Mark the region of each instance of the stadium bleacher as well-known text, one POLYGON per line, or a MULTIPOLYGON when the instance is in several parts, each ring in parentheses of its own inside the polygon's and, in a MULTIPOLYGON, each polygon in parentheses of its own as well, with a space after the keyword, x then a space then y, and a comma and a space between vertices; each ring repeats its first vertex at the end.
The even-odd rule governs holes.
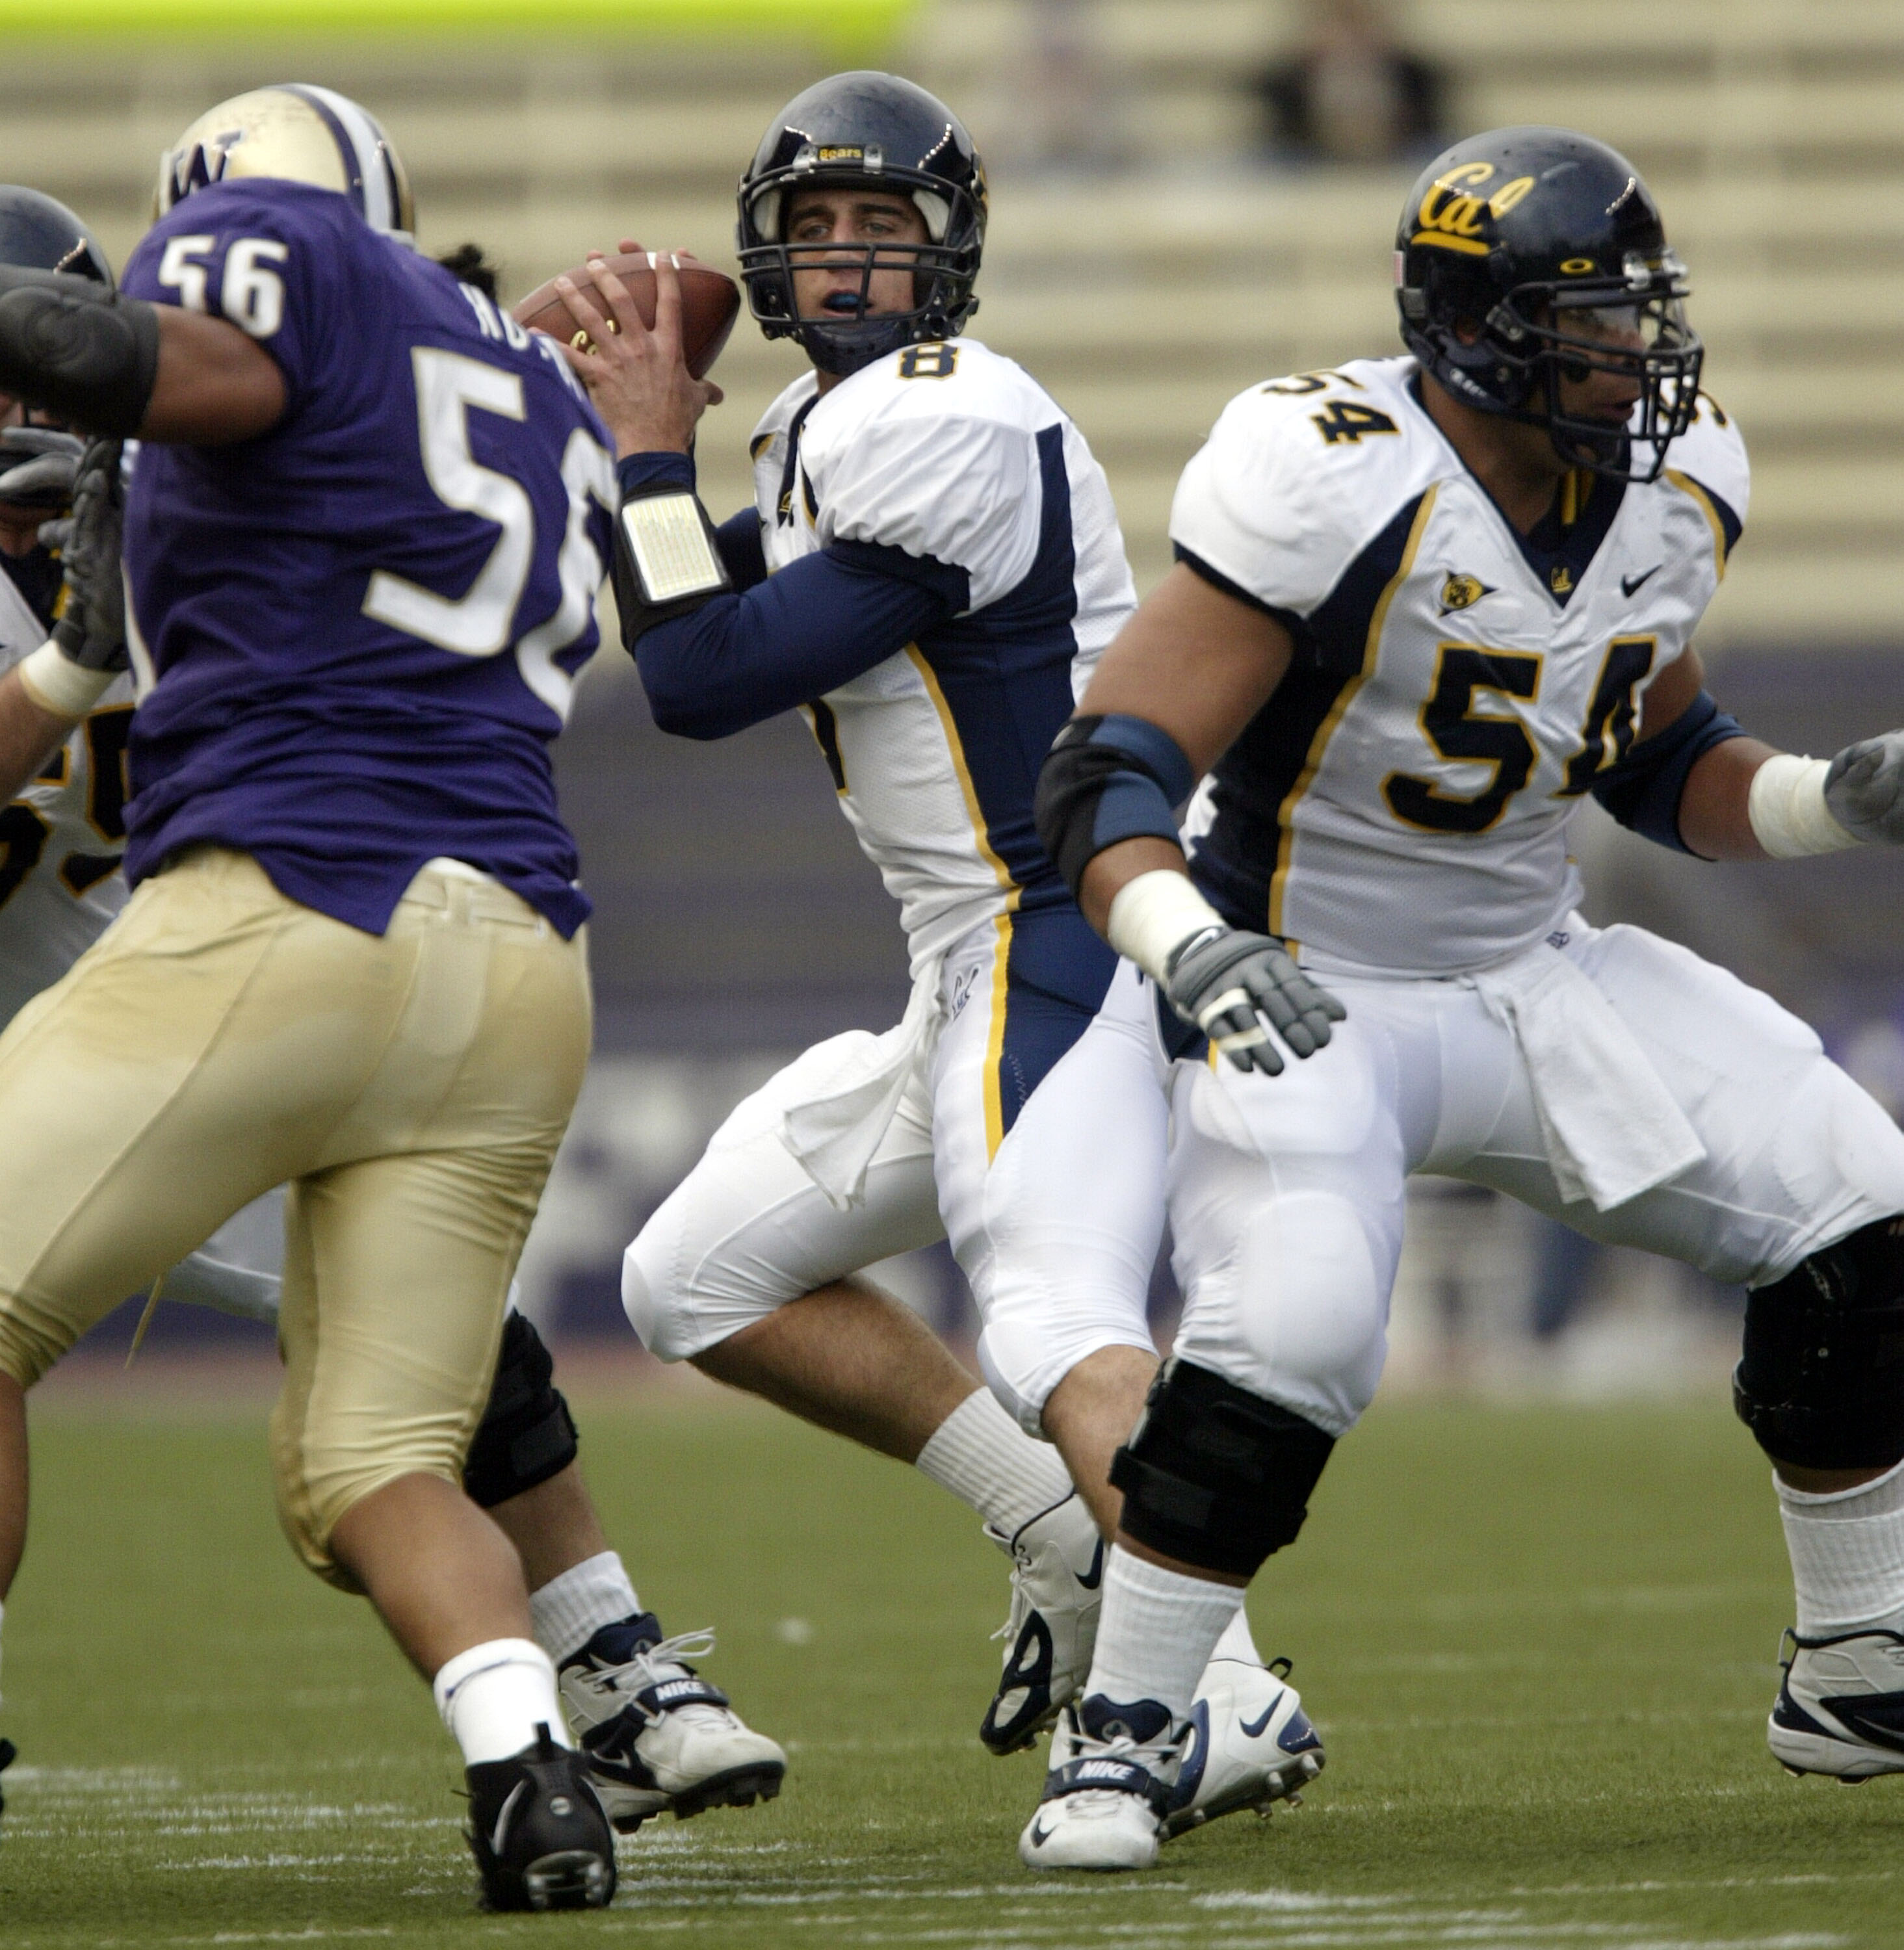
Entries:
MULTIPOLYGON (((1669 11, 1631 0, 1421 0, 1396 15, 1407 40, 1444 68, 1458 128, 1526 120, 1572 123, 1622 146, 1656 184, 1694 273, 1712 391, 1746 425, 1757 466, 1752 542, 1711 615, 1707 640, 1860 643, 1891 635, 1904 609, 1904 507, 1893 489, 1904 443, 1904 128, 1895 104, 1904 66, 1904 12, 1882 0, 1691 0, 1669 11)), ((1407 170, 1280 172, 1251 164, 1249 77, 1295 30, 1292 0, 1103 0, 1095 16, 1128 170, 1108 176, 1001 175, 981 332, 1032 366, 1078 417, 1109 466, 1142 582, 1161 572, 1164 519, 1175 473, 1226 397, 1252 378, 1393 344, 1388 239, 1407 170)), ((120 255, 137 235, 157 151, 208 98, 299 64, 378 105, 411 162, 430 245, 481 237, 523 289, 625 227, 728 260, 733 178, 771 111, 818 67, 819 54, 793 44, 392 41, 344 45, 22 51, 0 83, 0 174, 40 184, 89 213, 120 255)), ((1018 0, 935 0, 890 58, 961 105, 980 138, 1008 129, 1025 26, 1018 0)), ((724 366, 734 426, 795 369, 790 355, 740 333, 724 366)), ((743 496, 738 441, 709 441, 710 499, 743 496)))

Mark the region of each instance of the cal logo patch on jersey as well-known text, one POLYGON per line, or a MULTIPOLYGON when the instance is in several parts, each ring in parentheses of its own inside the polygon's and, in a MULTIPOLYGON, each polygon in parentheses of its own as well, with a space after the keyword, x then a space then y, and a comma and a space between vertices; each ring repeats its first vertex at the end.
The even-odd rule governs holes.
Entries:
POLYGON ((1495 593, 1491 587, 1473 575, 1450 572, 1443 582, 1440 598, 1440 609, 1444 615, 1467 609, 1485 596, 1495 593))

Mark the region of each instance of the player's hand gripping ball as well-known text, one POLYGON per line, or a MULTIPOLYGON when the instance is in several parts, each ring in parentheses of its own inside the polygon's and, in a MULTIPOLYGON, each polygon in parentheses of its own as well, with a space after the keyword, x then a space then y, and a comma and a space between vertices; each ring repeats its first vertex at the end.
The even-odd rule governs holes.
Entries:
MULTIPOLYGON (((564 354, 612 435, 618 456, 657 452, 690 453, 700 415, 723 397, 719 388, 698 375, 712 360, 731 317, 718 324, 704 307, 690 310, 689 286, 705 297, 709 278, 728 288, 722 311, 739 302, 729 282, 689 259, 684 269, 678 254, 643 254, 625 240, 615 260, 597 252, 575 276, 564 274, 552 282, 561 311, 564 354), (613 269, 615 263, 628 263, 632 284, 613 269)), ((536 316, 539 329, 556 321, 546 308, 536 316)), ((527 322, 534 295, 518 308, 518 316, 527 322)))
MULTIPOLYGON (((696 378, 704 378, 723 351, 739 313, 740 294, 734 280, 685 253, 674 253, 681 285, 682 350, 689 371, 696 378)), ((578 350, 594 350, 588 333, 578 326, 554 279, 549 280, 524 297, 513 308, 519 323, 567 342, 578 350)), ((645 325, 652 331, 657 319, 654 254, 626 245, 617 253, 604 254, 602 261, 628 289, 645 325)), ((592 294, 595 288, 591 265, 584 264, 563 274, 583 294, 592 294)), ((619 330, 609 318, 609 330, 619 330)))

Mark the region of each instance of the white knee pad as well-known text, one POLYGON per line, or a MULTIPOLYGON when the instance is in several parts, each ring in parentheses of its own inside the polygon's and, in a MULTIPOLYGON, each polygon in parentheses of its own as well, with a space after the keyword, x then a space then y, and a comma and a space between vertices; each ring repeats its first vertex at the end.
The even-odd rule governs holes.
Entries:
POLYGON ((1373 1397, 1385 1357, 1387 1317, 1392 1272, 1384 1276, 1356 1206, 1334 1192, 1305 1190, 1285 1192, 1264 1201, 1242 1228, 1232 1264, 1216 1269, 1189 1294, 1174 1350, 1186 1360, 1220 1374, 1250 1391, 1302 1416, 1332 1436, 1346 1433, 1373 1397))

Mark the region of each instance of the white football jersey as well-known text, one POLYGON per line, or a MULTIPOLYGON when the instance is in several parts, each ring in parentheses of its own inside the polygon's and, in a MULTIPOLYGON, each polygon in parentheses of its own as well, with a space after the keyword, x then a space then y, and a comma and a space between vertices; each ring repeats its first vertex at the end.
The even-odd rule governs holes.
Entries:
POLYGON ((1721 577, 1747 511, 1749 469, 1739 432, 1706 398, 1657 482, 1642 486, 1570 475, 1553 514, 1528 538, 1520 537, 1419 403, 1414 360, 1367 360, 1260 385, 1233 400, 1180 481, 1170 525, 1176 547, 1290 628, 1296 656, 1278 691, 1207 780, 1192 809, 1198 877, 1232 920, 1289 936, 1312 960, 1418 973, 1449 973, 1493 964, 1551 931, 1579 896, 1566 830, 1581 797, 1631 743, 1650 682, 1682 654, 1721 577))
POLYGON ((805 708, 855 835, 901 905, 915 971, 988 917, 1069 902, 1035 832, 1031 802, 1039 766, 1102 653, 1135 606, 1135 591, 1107 481, 1077 428, 1024 369, 976 341, 908 347, 848 378, 822 397, 812 373, 791 385, 764 416, 751 443, 765 559, 771 572, 837 542, 882 545, 965 572, 970 608, 872 669, 805 708))
MULTIPOLYGON (((31 997, 58 980, 103 931, 123 904, 126 890, 118 865, 124 842, 125 748, 132 712, 131 680, 117 679, 93 713, 79 724, 42 774, 0 813, 0 1027, 31 997)), ((5 672, 45 640, 47 633, 9 577, 0 571, 0 672, 5 672)))

